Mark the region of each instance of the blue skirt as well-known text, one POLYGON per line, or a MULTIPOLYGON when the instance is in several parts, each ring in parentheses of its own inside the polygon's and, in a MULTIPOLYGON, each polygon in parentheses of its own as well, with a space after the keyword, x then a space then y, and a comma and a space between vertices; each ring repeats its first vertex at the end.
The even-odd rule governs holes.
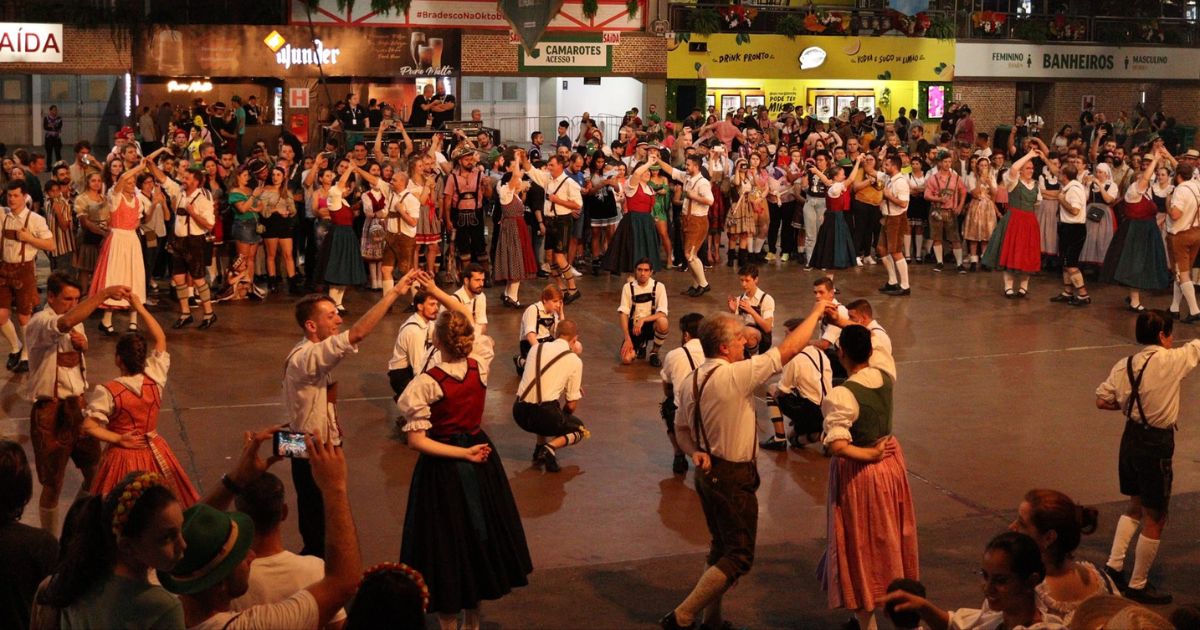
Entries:
POLYGON ((662 266, 661 251, 658 234, 655 228, 653 217, 650 213, 627 212, 619 222, 603 262, 603 268, 613 274, 633 273, 638 261, 648 257, 654 271, 660 270, 662 266))
MULTIPOLYGON (((1168 288, 1171 284, 1171 275, 1169 271, 1167 258, 1160 233, 1154 218, 1136 220, 1126 219, 1118 230, 1118 238, 1114 239, 1114 247, 1121 239, 1119 254, 1116 247, 1110 248, 1109 257, 1116 255, 1115 267, 1112 276, 1113 280, 1126 287, 1145 290, 1159 290, 1168 288)), ((1105 267, 1109 267, 1110 261, 1106 260, 1105 267)))
POLYGON ((843 269, 856 266, 856 252, 851 233, 845 217, 845 212, 827 210, 817 235, 809 265, 821 269, 843 269))
POLYGON ((349 226, 333 225, 327 238, 330 242, 328 258, 324 272, 325 283, 336 285, 362 285, 367 279, 360 251, 359 239, 355 235, 353 228, 349 226))

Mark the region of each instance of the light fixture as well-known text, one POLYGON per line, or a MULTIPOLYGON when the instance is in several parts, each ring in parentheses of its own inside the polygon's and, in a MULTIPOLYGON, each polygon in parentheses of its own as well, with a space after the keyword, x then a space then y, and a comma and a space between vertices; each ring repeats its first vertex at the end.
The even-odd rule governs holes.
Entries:
POLYGON ((124 75, 125 88, 124 111, 124 116, 128 119, 132 114, 132 95, 131 74, 127 71, 124 75))

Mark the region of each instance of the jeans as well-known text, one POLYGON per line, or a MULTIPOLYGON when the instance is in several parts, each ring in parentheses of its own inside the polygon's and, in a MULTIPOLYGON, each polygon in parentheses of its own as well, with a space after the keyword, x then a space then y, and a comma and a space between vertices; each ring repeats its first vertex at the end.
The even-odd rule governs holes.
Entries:
POLYGON ((767 250, 770 254, 778 252, 779 231, 783 223, 783 212, 780 204, 768 202, 769 220, 767 235, 766 239, 767 243, 767 250))
POLYGON ((303 542, 302 555, 310 555, 323 558, 325 554, 325 529, 323 497, 312 476, 311 465, 308 460, 294 457, 291 461, 292 478, 297 497, 298 526, 303 542))
POLYGON ((809 197, 805 202, 803 209, 803 221, 805 232, 805 251, 807 255, 811 257, 815 242, 826 211, 826 199, 818 197, 809 197))

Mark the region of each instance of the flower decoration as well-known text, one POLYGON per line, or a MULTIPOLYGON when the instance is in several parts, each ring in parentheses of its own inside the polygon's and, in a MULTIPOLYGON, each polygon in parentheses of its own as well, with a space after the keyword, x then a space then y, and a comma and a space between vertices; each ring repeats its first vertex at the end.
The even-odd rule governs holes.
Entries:
POLYGON ((725 23, 725 27, 730 30, 739 29, 748 29, 752 26, 753 20, 758 16, 758 9, 754 7, 747 7, 741 3, 723 7, 719 11, 725 23))
POLYGON ((1057 14, 1051 22, 1049 30, 1052 37, 1056 39, 1070 41, 1078 41, 1083 39, 1086 33, 1086 27, 1084 23, 1078 20, 1072 21, 1062 14, 1057 14))
POLYGON ((985 34, 990 35, 994 35, 999 34, 1007 18, 1006 14, 992 11, 978 11, 971 14, 971 19, 974 26, 985 34))

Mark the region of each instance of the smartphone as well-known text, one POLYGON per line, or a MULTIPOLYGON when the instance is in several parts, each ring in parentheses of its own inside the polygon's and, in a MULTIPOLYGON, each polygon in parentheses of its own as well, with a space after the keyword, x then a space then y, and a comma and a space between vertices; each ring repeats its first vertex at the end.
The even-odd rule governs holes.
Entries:
POLYGON ((306 434, 301 432, 279 431, 273 435, 273 448, 275 455, 283 457, 302 458, 308 458, 307 447, 305 440, 306 434))

